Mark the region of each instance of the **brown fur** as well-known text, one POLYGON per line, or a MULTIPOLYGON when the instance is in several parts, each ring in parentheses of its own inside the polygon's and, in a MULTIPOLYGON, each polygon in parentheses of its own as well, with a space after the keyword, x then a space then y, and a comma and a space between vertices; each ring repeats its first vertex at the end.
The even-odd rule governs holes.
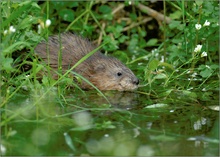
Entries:
MULTIPOLYGON (((74 71, 87 79, 97 87, 101 90, 112 90, 127 91, 136 89, 139 82, 133 72, 118 60, 112 57, 108 57, 104 55, 98 51, 76 67, 74 71)), ((47 52, 47 48, 48 46, 49 58, 50 58, 49 63, 50 67, 57 70, 58 68, 58 54, 61 49, 62 56, 62 69, 67 70, 83 57, 87 54, 96 48, 87 40, 75 34, 71 33, 61 33, 63 34, 53 36, 49 37, 48 44, 45 42, 38 44, 35 50, 38 56, 42 58, 46 63, 48 59, 47 52)), ((87 89, 91 89, 92 87, 86 83, 84 81, 81 85, 82 88, 87 89)))

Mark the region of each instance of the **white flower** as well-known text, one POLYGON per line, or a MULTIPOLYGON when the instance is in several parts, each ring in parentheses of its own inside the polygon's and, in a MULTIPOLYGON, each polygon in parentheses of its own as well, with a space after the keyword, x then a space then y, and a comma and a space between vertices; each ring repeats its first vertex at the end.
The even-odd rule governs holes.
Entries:
POLYGON ((38 34, 40 34, 42 29, 41 25, 39 23, 38 28, 38 34))
POLYGON ((143 59, 148 60, 148 56, 144 56, 143 59))
POLYGON ((10 26, 9 31, 10 32, 15 32, 17 30, 12 26, 10 26))
POLYGON ((192 87, 191 87, 186 90, 192 90, 194 88, 192 87))
POLYGON ((206 88, 203 88, 202 91, 207 91, 206 88))
POLYGON ((211 23, 206 20, 204 24, 202 25, 205 26, 209 26, 210 24, 211 23))
POLYGON ((45 23, 46 27, 49 27, 51 25, 51 21, 52 20, 48 19, 46 21, 46 25, 45 23))
POLYGON ((211 69, 210 66, 206 65, 205 66, 206 68, 211 69))
POLYGON ((202 52, 201 57, 203 57, 207 56, 207 52, 203 51, 205 52, 202 52))
POLYGON ((164 62, 164 56, 161 56, 161 61, 159 62, 164 62))
POLYGON ((6 153, 6 147, 4 145, 0 144, 0 153, 3 155, 7 154, 6 153))
POLYGON ((197 73, 195 72, 190 76, 195 77, 196 77, 197 73))
POLYGON ((158 50, 157 49, 154 49, 152 50, 151 51, 154 56, 158 50))
POLYGON ((195 27, 197 30, 200 30, 202 26, 200 25, 202 24, 196 24, 195 27))
POLYGON ((194 52, 200 52, 202 48, 202 45, 197 45, 195 49, 194 48, 194 52))
POLYGON ((8 32, 8 30, 5 30, 3 34, 6 35, 8 32))
POLYGON ((138 63, 138 65, 143 65, 143 63, 138 63))

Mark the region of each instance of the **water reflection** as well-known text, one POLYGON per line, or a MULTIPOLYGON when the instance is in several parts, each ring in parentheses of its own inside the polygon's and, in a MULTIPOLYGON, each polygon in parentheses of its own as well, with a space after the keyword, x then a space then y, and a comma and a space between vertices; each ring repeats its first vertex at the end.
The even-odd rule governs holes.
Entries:
POLYGON ((209 109, 205 109, 199 105, 191 103, 190 105, 179 105, 182 103, 170 103, 168 99, 146 99, 146 96, 130 92, 110 92, 104 93, 111 103, 110 106, 103 97, 93 91, 89 91, 86 96, 74 94, 65 95, 65 99, 58 99, 55 94, 50 95, 50 99, 46 96, 42 99, 40 103, 34 104, 37 98, 32 96, 24 97, 18 97, 10 102, 7 106, 8 116, 13 115, 13 111, 32 105, 33 106, 15 118, 6 126, 4 126, 3 138, 1 146, 1 152, 7 155, 51 155, 49 156, 60 155, 64 156, 73 155, 96 155, 100 156, 104 155, 131 156, 157 156, 164 155, 168 156, 172 155, 177 156, 182 155, 186 156, 193 155, 218 155, 219 141, 218 130, 218 112, 209 109), (148 107, 153 104, 167 104, 157 106, 156 108, 148 107), (17 132, 11 135, 10 132, 17 132))

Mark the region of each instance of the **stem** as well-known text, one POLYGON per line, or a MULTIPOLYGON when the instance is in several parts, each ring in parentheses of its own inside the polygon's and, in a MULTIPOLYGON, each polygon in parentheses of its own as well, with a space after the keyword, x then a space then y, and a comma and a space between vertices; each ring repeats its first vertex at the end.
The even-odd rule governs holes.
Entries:
MULTIPOLYGON (((185 7, 184 0, 182 0, 182 7, 181 5, 182 9, 182 16, 183 14, 182 18, 182 22, 185 24, 186 23, 185 20, 185 7)), ((187 41, 185 29, 183 31, 184 35, 185 47, 185 52, 187 55, 188 50, 187 52, 187 41)))
MULTIPOLYGON (((193 60, 191 66, 192 71, 193 71, 196 63, 196 60, 194 59, 196 55, 196 54, 193 50, 192 52, 192 58, 193 60)), ((198 25, 200 22, 202 11, 202 6, 203 5, 199 6, 199 12, 198 25)), ((198 30, 196 30, 196 35, 195 46, 195 48, 198 43, 198 38, 199 34, 198 36, 198 30)))
POLYGON ((84 12, 79 16, 66 28, 65 32, 69 31, 69 30, 76 21, 77 21, 83 16, 87 13, 91 11, 87 10, 84 12))
POLYGON ((163 53, 164 59, 164 63, 166 60, 166 23, 165 22, 166 18, 165 20, 166 16, 166 2, 167 1, 163 0, 164 14, 163 26, 164 28, 163 35, 164 33, 163 41, 164 39, 163 43, 164 41, 164 47, 163 45, 164 51, 163 49, 164 55, 163 53))

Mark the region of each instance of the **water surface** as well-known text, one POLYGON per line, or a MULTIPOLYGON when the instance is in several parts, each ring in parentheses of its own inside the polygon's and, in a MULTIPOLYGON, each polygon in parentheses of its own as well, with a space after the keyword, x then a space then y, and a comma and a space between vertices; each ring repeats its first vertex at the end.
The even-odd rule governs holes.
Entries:
POLYGON ((99 155, 136 156, 134 155, 145 156, 189 156, 193 155, 198 156, 215 156, 219 155, 219 112, 208 107, 209 106, 218 105, 216 101, 210 102, 201 102, 193 100, 188 100, 185 96, 180 93, 175 93, 171 96, 166 98, 154 98, 150 95, 128 92, 105 92, 106 97, 108 98, 109 102, 95 91, 86 91, 85 94, 81 93, 69 92, 59 98, 54 90, 45 95, 43 91, 35 93, 26 93, 15 96, 2 111, 2 115, 8 117, 8 122, 3 120, 1 145, 6 149, 2 155, 16 156, 21 155, 48 155, 52 156, 59 155, 65 156, 74 155, 99 155))

